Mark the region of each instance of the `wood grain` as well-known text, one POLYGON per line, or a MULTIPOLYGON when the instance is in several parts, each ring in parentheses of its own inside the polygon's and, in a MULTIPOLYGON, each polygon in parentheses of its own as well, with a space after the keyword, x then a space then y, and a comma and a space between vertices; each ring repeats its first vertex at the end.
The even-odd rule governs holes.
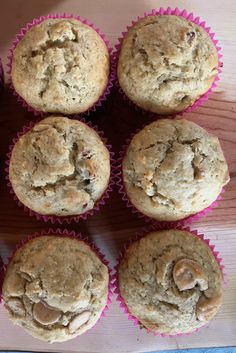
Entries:
MULTIPOLYGON (((21 329, 11 324, 1 306, 0 311, 0 349, 29 350, 55 352, 112 352, 144 352, 156 350, 176 348, 231 346, 236 345, 236 231, 236 81, 236 67, 235 63, 236 45, 236 29, 235 25, 236 5, 235 0, 227 0, 223 3, 219 0, 192 0, 188 1, 169 1, 168 5, 173 7, 177 6, 191 10, 205 20, 216 32, 222 46, 224 57, 224 67, 219 86, 204 105, 185 117, 199 124, 219 136, 230 169, 231 181, 227 186, 222 200, 214 211, 205 218, 194 224, 192 228, 204 233, 214 243, 224 259, 229 282, 225 291, 223 308, 208 328, 192 335, 170 339, 151 336, 133 326, 123 313, 113 297, 113 302, 107 315, 94 329, 80 337, 66 343, 49 345, 33 339, 21 329)), ((156 6, 156 1, 127 0, 71 0, 61 1, 51 0, 37 1, 23 0, 1 0, 0 9, 0 50, 5 65, 7 49, 19 28, 34 17, 53 12, 63 12, 79 14, 95 22, 107 35, 113 45, 119 34, 131 20, 156 6)), ((5 178, 4 163, 8 146, 16 132, 35 118, 20 107, 6 86, 5 92, 0 97, 0 211, 0 254, 5 261, 17 243, 33 232, 44 229, 51 226, 26 215, 16 204, 7 190, 5 178)), ((106 205, 96 214, 85 222, 71 224, 67 229, 73 229, 86 235, 99 246, 113 265, 120 249, 129 238, 146 225, 128 210, 115 189, 106 205)), ((103 107, 91 116, 91 120, 103 130, 113 145, 115 152, 119 151, 126 138, 145 122, 145 117, 136 112, 125 103, 114 89, 112 95, 103 107)), ((157 6, 166 6, 166 1, 159 1, 157 6)))

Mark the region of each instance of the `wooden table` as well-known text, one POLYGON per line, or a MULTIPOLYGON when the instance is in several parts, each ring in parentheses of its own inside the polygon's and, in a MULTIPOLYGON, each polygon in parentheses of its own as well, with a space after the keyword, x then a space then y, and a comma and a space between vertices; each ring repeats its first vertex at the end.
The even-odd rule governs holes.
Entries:
MULTIPOLYGON (((105 353, 126 352, 142 352, 165 349, 200 347, 232 346, 236 345, 236 220, 236 95, 236 67, 235 63, 236 47, 236 4, 234 0, 193 0, 189 1, 169 1, 167 5, 176 6, 192 11, 206 21, 216 32, 222 46, 224 66, 219 86, 204 105, 191 114, 185 114, 185 118, 192 120, 219 136, 224 151, 229 164, 231 180, 216 210, 193 226, 212 240, 222 255, 228 276, 228 285, 225 291, 223 307, 213 322, 204 330, 186 337, 165 338, 155 337, 137 329, 133 325, 121 311, 114 297, 108 315, 93 329, 82 336, 65 343, 49 345, 32 338, 20 328, 12 325, 3 309, 0 307, 0 349, 28 350, 58 352, 101 352, 105 353)), ((52 12, 64 12, 78 14, 93 21, 105 32, 112 45, 116 42, 118 35, 131 20, 156 6, 166 6, 166 1, 130 0, 65 0, 43 0, 39 1, 21 0, 0 0, 0 51, 5 65, 8 47, 19 28, 32 18, 52 12)), ((5 181, 4 164, 7 148, 16 132, 35 117, 21 108, 7 88, 0 99, 0 159, 1 163, 0 210, 0 254, 5 260, 14 248, 15 244, 32 232, 48 228, 51 224, 46 224, 28 216, 17 206, 8 192, 5 181)), ((101 248, 113 265, 119 251, 128 238, 144 226, 144 222, 140 220, 126 208, 116 190, 101 211, 86 221, 66 227, 84 233, 101 248)), ((143 118, 126 105, 114 90, 112 96, 97 113, 90 118, 103 129, 114 146, 114 150, 118 152, 126 137, 139 126, 143 124, 143 118)))

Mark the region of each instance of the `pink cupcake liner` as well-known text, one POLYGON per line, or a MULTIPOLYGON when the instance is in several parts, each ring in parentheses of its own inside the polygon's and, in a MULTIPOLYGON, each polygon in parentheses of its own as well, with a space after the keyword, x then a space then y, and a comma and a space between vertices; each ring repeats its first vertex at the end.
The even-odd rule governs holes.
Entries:
MULTIPOLYGON (((142 130, 141 128, 131 135, 130 138, 126 139, 126 144, 123 145, 120 152, 119 151, 119 156, 116 169, 116 184, 118 187, 118 191, 126 205, 131 211, 131 212, 135 214, 146 222, 158 223, 162 223, 167 225, 172 222, 166 221, 159 221, 149 217, 144 214, 135 207, 129 198, 124 185, 123 178, 122 162, 125 155, 127 149, 132 139, 136 134, 142 130)), ((180 220, 172 223, 178 224, 184 222, 187 224, 191 224, 196 221, 206 216, 214 210, 218 205, 218 201, 222 200, 222 195, 225 191, 222 187, 222 189, 215 201, 213 201, 211 205, 201 211, 197 213, 180 220)))
POLYGON ((118 44, 115 45, 115 51, 113 54, 113 59, 115 66, 115 74, 116 72, 115 84, 118 88, 120 93, 125 100, 138 111, 142 112, 152 118, 156 118, 160 116, 167 118, 174 117, 178 115, 182 115, 186 112, 191 112, 206 101, 208 100, 209 96, 217 85, 223 64, 221 60, 222 56, 221 52, 221 48, 218 44, 218 40, 215 39, 215 33, 211 31, 211 28, 206 25, 205 21, 201 21, 199 17, 194 17, 193 13, 189 13, 185 10, 181 10, 178 8, 173 9, 169 7, 165 9, 161 7, 160 9, 154 9, 150 12, 145 12, 143 16, 139 17, 128 26, 118 39, 118 44), (182 17, 187 20, 192 22, 201 27, 207 32, 211 39, 217 51, 218 57, 218 73, 215 78, 209 90, 205 93, 197 100, 193 104, 193 105, 178 113, 167 115, 162 116, 151 112, 146 111, 132 102, 126 95, 120 86, 117 76, 117 68, 118 60, 123 40, 126 34, 129 30, 132 27, 139 21, 143 19, 148 16, 152 16, 154 15, 173 15, 182 17))
MULTIPOLYGON (((106 259, 104 254, 102 254, 98 247, 86 237, 84 237, 79 233, 74 232, 76 231, 70 231, 66 229, 58 229, 60 228, 55 229, 49 228, 49 229, 34 233, 34 234, 30 235, 25 239, 16 245, 15 249, 12 253, 8 258, 6 264, 2 268, 0 273, 1 283, 1 289, 2 289, 2 285, 7 268, 12 259, 17 251, 23 246, 31 240, 38 237, 52 235, 56 235, 56 236, 73 238, 79 240, 80 240, 87 244, 91 249, 98 257, 104 265, 108 268, 109 276, 108 292, 106 305, 105 306, 96 324, 100 322, 101 318, 105 316, 107 310, 108 310, 111 303, 111 298, 113 294, 113 289, 114 285, 112 283, 111 277, 112 271, 109 265, 109 263, 106 259)), ((0 304, 2 299, 2 290, 0 294, 0 304)))
POLYGON ((115 64, 112 59, 112 52, 113 50, 105 36, 101 31, 101 30, 91 23, 86 19, 83 19, 79 16, 75 16, 71 14, 63 13, 65 14, 50 14, 46 16, 42 16, 36 19, 33 19, 32 22, 26 24, 20 31, 17 35, 10 48, 8 54, 8 64, 7 62, 8 70, 7 72, 10 76, 10 80, 9 85, 11 90, 19 103, 30 112, 33 112, 35 116, 39 116, 44 117, 48 113, 38 111, 31 107, 15 90, 12 82, 11 75, 12 68, 13 54, 14 50, 18 44, 28 31, 34 26, 39 24, 45 20, 50 19, 58 19, 62 18, 67 19, 76 19, 94 29, 102 39, 106 46, 108 50, 110 59, 110 70, 108 83, 103 93, 97 102, 85 112, 80 115, 85 116, 89 116, 93 112, 99 107, 100 107, 110 94, 114 79, 115 79, 115 64))
POLYGON ((82 219, 82 220, 86 220, 88 216, 92 216, 96 212, 100 210, 100 207, 104 205, 109 197, 113 189, 115 182, 115 165, 114 152, 112 152, 112 145, 108 144, 107 138, 104 137, 104 132, 99 130, 97 126, 93 126, 91 122, 85 122, 85 119, 81 118, 80 121, 96 131, 108 150, 110 155, 110 159, 111 171, 109 183, 105 191, 99 200, 97 200, 93 209, 86 212, 82 214, 73 216, 66 216, 44 215, 40 214, 32 210, 26 206, 19 200, 14 191, 9 178, 9 169, 11 156, 14 146, 21 136, 22 136, 34 127, 40 120, 33 122, 31 121, 28 126, 24 126, 21 132, 18 132, 16 136, 13 138, 12 143, 9 147, 9 151, 7 154, 6 166, 5 170, 7 174, 5 178, 10 192, 17 203, 19 207, 23 207, 24 211, 31 216, 36 217, 37 220, 42 220, 45 222, 49 221, 53 224, 57 223, 61 224, 65 223, 69 224, 73 221, 78 222, 82 219))
POLYGON ((226 279, 225 266, 222 264, 223 260, 220 256, 218 251, 215 250, 215 246, 211 244, 210 240, 205 238, 204 234, 199 234, 196 230, 192 230, 188 227, 185 227, 183 222, 176 225, 175 221, 170 223, 165 225, 161 223, 157 224, 153 224, 148 227, 143 229, 142 231, 138 233, 125 244, 122 251, 120 251, 116 264, 114 268, 115 271, 112 276, 111 280, 113 284, 113 291, 116 295, 116 299, 121 309, 128 318, 128 320, 132 321, 134 325, 139 327, 139 329, 144 329, 149 335, 150 333, 156 336, 167 337, 172 338, 178 336, 183 336, 190 335, 197 332, 204 327, 208 327, 208 323, 205 325, 189 333, 179 333, 171 335, 151 331, 151 330, 146 328, 141 324, 137 318, 130 313, 128 308, 125 302, 120 293, 119 288, 118 269, 121 261, 130 245, 144 237, 149 233, 153 231, 158 231, 170 229, 176 229, 189 232, 194 236, 202 240, 208 246, 215 258, 219 266, 222 273, 224 285, 225 287, 227 282, 226 279))

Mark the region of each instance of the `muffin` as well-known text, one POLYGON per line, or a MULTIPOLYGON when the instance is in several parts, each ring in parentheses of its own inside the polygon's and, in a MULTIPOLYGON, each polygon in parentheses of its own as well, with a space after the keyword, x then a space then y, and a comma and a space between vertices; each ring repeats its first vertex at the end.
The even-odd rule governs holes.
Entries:
POLYGON ((140 240, 133 243, 126 251, 118 267, 118 278, 119 290, 130 314, 137 318, 141 326, 155 332, 171 335, 182 333, 189 333, 206 324, 212 319, 219 309, 222 301, 222 288, 223 280, 219 264, 209 248, 202 240, 186 231, 171 229, 173 230, 155 231, 150 233, 140 240))
POLYGON ((22 327, 30 334, 39 339, 50 342, 62 342, 80 335, 95 325, 106 305, 108 294, 108 287, 109 277, 108 270, 91 248, 79 239, 51 235, 34 238, 21 247, 14 255, 7 267, 3 284, 3 299, 11 320, 16 324, 22 327))
POLYGON ((110 159, 109 152, 101 139, 95 131, 84 123, 61 116, 52 116, 42 120, 31 129, 20 137, 13 148, 10 160, 9 171, 9 178, 13 189, 16 195, 21 202, 30 209, 42 215, 68 216, 79 215, 93 209, 106 190, 108 186, 110 175, 110 159))
POLYGON ((30 106, 38 111, 56 113, 71 114, 85 112, 97 102, 105 90, 108 83, 109 73, 109 55, 108 50, 103 40, 93 28, 76 19, 67 18, 57 19, 50 18, 30 28, 19 42, 13 52, 11 76, 13 85, 15 90, 26 102, 30 106))
POLYGON ((209 90, 218 72, 218 56, 217 51, 208 33, 201 27, 190 21, 180 16, 168 15, 154 15, 143 18, 130 28, 124 37, 122 42, 118 60, 117 74, 120 86, 128 98, 134 103, 143 109, 158 114, 163 115, 174 114, 182 111, 189 107, 205 93, 209 90))
POLYGON ((162 119, 149 124, 133 137, 125 153, 122 164, 124 186, 129 199, 134 206, 143 214, 159 221, 176 221, 182 219, 194 214, 210 206, 220 193, 223 187, 229 180, 228 168, 218 139, 196 124, 183 119, 179 120, 162 119))

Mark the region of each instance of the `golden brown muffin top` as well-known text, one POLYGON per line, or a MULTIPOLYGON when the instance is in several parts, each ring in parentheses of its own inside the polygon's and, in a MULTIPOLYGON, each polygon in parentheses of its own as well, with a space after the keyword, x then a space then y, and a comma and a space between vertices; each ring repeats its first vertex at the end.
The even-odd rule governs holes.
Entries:
POLYGON ((177 230, 153 231, 140 240, 133 243, 126 252, 119 265, 118 274, 120 292, 131 314, 135 316, 144 327, 160 333, 173 334, 191 332, 210 321, 219 309, 222 299, 222 274, 218 263, 207 245, 197 237, 186 231, 177 230))
POLYGON ((3 297, 6 308, 13 322, 23 327, 32 335, 40 339, 51 342, 56 342, 68 340, 84 332, 95 324, 106 304, 108 292, 108 283, 109 277, 107 268, 100 260, 90 247, 80 240, 67 237, 50 235, 38 237, 28 242, 17 251, 8 265, 3 284, 3 297))
POLYGON ((136 104, 145 110, 160 114, 173 114, 182 111, 191 105, 210 88, 218 71, 218 58, 217 51, 210 37, 204 29, 197 25, 179 16, 167 15, 158 15, 154 16, 148 16, 142 19, 129 29, 122 42, 118 65, 118 77, 120 85, 127 96, 136 104))
POLYGON ((12 73, 12 79, 14 87, 17 92, 30 106, 39 111, 54 113, 72 114, 84 112, 94 105, 103 93, 108 83, 109 69, 109 55, 108 50, 103 40, 93 28, 75 19, 48 19, 32 27, 24 36, 17 45, 13 52, 12 73))
POLYGON ((18 140, 14 146, 10 160, 9 176, 14 192, 22 203, 34 211, 46 215, 55 215, 62 216, 79 215, 93 208, 96 202, 102 195, 108 186, 110 174, 110 158, 108 150, 101 139, 95 131, 85 124, 79 121, 60 116, 53 116, 44 119, 38 123, 18 140))
POLYGON ((179 220, 196 213, 209 206, 217 197, 220 193, 222 188, 229 180, 228 167, 223 154, 218 138, 196 124, 192 122, 182 119, 178 120, 165 119, 158 120, 148 125, 135 135, 128 147, 124 157, 122 165, 125 188, 129 198, 136 208, 144 214, 155 219, 165 221, 179 220))

